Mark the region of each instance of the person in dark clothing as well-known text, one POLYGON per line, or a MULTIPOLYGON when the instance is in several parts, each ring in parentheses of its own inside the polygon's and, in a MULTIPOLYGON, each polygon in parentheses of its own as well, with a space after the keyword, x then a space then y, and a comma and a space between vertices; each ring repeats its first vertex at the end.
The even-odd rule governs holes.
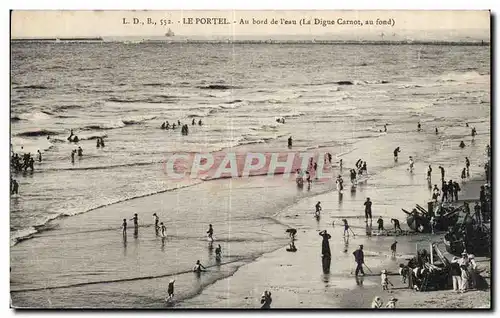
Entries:
POLYGON ((99 138, 101 142, 101 147, 104 148, 105 146, 105 144, 103 138, 99 138))
POLYGON ((174 296, 174 286, 175 280, 171 279, 168 285, 168 299, 172 299, 174 296))
POLYGON ((286 233, 289 233, 289 237, 293 240, 294 240, 297 232, 297 230, 293 228, 290 228, 286 230, 286 233))
POLYGON ((350 176, 351 182, 354 186, 356 179, 356 171, 353 169, 350 170, 350 176))
POLYGON ((442 190, 441 188, 442 194, 442 202, 444 202, 448 200, 448 190, 449 190, 446 182, 444 180, 442 183, 442 190))
POLYGON ((369 217, 371 222, 372 219, 372 211, 371 209, 372 205, 372 201, 371 203, 369 196, 364 203, 365 207, 365 217, 366 221, 367 221, 369 217))
POLYGON ((363 173, 367 173, 367 162, 365 161, 364 160, 361 170, 365 172, 363 173))
POLYGON ((320 234, 318 235, 322 236, 323 240, 322 241, 322 257, 331 257, 331 253, 330 249, 329 240, 331 238, 330 234, 328 234, 326 230, 324 230, 318 233, 320 234))
POLYGON ((342 220, 344 224, 344 234, 342 235, 347 236, 345 235, 349 236, 349 228, 348 221, 346 219, 342 219, 342 220))
POLYGON ((318 214, 322 211, 321 203, 319 200, 315 206, 315 213, 318 214))
POLYGON ((71 162, 74 163, 75 156, 76 152, 76 150, 73 150, 71 153, 71 162))
POLYGON ((380 216, 377 221, 378 225, 378 230, 379 232, 384 230, 383 221, 383 220, 380 216))
POLYGON ((221 246, 219 243, 218 246, 215 250, 215 256, 216 260, 220 261, 221 257, 222 249, 221 251, 221 246))
POLYGON ((122 230, 123 228, 123 235, 126 235, 127 225, 127 220, 125 219, 123 219, 122 230))
POLYGON ((292 148, 292 145, 293 141, 291 135, 288 139, 288 148, 292 148))
POLYGON ((138 215, 139 214, 135 213, 133 218, 129 220, 133 220, 134 222, 134 227, 137 228, 138 226, 138 215))
POLYGON ((471 176, 470 175, 470 162, 468 158, 469 157, 465 157, 465 161, 467 172, 467 177, 471 176))
POLYGON ((326 230, 319 232, 319 234, 323 238, 322 243, 322 264, 323 272, 327 275, 330 271, 331 257, 331 253, 329 243, 329 239, 331 238, 330 234, 328 234, 326 230))
POLYGON ((96 148, 100 148, 101 146, 101 142, 100 138, 95 139, 97 140, 96 147, 96 148))
POLYGON ((441 179, 444 180, 445 176, 445 169, 441 166, 437 167, 440 169, 441 173, 441 179))
POLYGON ((427 169, 427 179, 430 183, 431 180, 432 174, 432 168, 430 164, 427 169))
POLYGON ((210 238, 213 242, 213 229, 212 224, 209 224, 209 228, 206 233, 207 233, 209 240, 210 238))
POLYGON ((396 257, 397 241, 395 241, 392 245, 391 243, 391 247, 392 257, 396 257))
POLYGON ((438 128, 436 126, 435 130, 435 134, 438 135, 438 128))
POLYGON ((198 122, 198 125, 201 126, 203 125, 201 118, 198 122))
POLYGON ((41 150, 37 150, 38 156, 38 161, 41 162, 42 162, 42 155, 40 151, 41 150))
POLYGON ((466 168, 463 168, 461 173, 461 177, 463 183, 464 182, 466 178, 466 168))
MULTIPOLYGON (((161 126, 161 129, 165 129, 166 123, 167 122, 163 122, 161 126)), ((99 144, 99 138, 98 140, 98 146, 99 144)))
POLYGON ((393 224, 394 222, 394 227, 395 233, 398 229, 401 233, 402 231, 402 229, 401 229, 399 220, 397 219, 392 218, 391 221, 393 224))
POLYGON ((78 156, 81 157, 83 156, 83 151, 81 147, 78 147, 78 151, 76 152, 78 152, 78 156))
POLYGON ((271 292, 265 291, 263 295, 261 297, 261 305, 262 303, 261 309, 270 309, 272 301, 271 292))
POLYGON ((397 147, 394 151, 394 161, 397 162, 398 160, 398 153, 401 152, 400 149, 400 147, 397 147))
POLYGON ((481 222, 481 205, 480 207, 479 202, 476 201, 474 208, 474 213, 476 220, 480 225, 481 222))
POLYGON ((453 182, 453 190, 455 198, 455 201, 458 201, 458 192, 462 190, 461 189, 458 183, 458 182, 454 181, 456 182, 453 182))
POLYGON ((463 147, 464 149, 466 145, 465 145, 464 141, 461 141, 459 145, 459 147, 463 149, 463 147))
POLYGON ((34 159, 31 157, 29 160, 29 167, 32 172, 34 171, 34 159))
POLYGON ((18 182, 14 179, 12 179, 12 187, 11 194, 18 194, 18 190, 19 186, 18 182))
POLYGON ((158 234, 159 226, 159 218, 156 213, 153 213, 154 223, 155 229, 155 233, 158 234))
POLYGON ((357 264, 357 266, 355 272, 355 276, 358 276, 359 273, 361 273, 361 275, 364 275, 363 265, 364 263, 364 258, 363 245, 360 245, 358 250, 357 248, 357 250, 353 252, 354 257, 357 264))
POLYGON ((419 131, 421 131, 421 124, 422 123, 418 122, 417 129, 419 131))

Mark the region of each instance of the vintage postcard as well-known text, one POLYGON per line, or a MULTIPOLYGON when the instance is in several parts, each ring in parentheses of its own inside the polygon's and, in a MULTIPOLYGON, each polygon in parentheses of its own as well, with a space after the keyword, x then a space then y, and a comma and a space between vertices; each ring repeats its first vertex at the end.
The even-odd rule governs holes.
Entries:
POLYGON ((11 11, 10 168, 10 292, 12 308, 296 309, 477 308, 491 309, 491 136, 490 11, 11 11))

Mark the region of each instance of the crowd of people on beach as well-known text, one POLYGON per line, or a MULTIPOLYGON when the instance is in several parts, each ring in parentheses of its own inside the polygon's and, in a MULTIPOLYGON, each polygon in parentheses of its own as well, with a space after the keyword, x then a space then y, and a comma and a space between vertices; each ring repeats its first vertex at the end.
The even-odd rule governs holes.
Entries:
MULTIPOLYGON (((477 267, 474 261, 474 255, 470 254, 465 250, 461 259, 454 257, 448 270, 453 279, 453 290, 465 292, 469 286, 476 286, 477 267)), ((426 174, 429 188, 432 194, 432 199, 436 207, 458 201, 458 195, 461 190, 460 184, 453 180, 445 180, 446 172, 443 166, 438 167, 441 177, 441 190, 436 184, 432 188, 432 166, 428 165, 426 174)), ((404 283, 409 282, 409 288, 418 290, 427 284, 426 268, 423 264, 425 255, 418 255, 420 263, 410 268, 405 264, 400 264, 400 274, 404 283)), ((471 216, 468 203, 464 201, 465 220, 468 216, 473 218, 475 224, 488 221, 491 216, 487 211, 491 210, 489 206, 491 196, 488 183, 481 187, 479 202, 474 205, 474 214, 471 216)), ((324 273, 329 273, 330 248, 328 240, 332 237, 324 230, 318 233, 322 238, 321 251, 324 273)), ((364 262, 363 244, 353 252, 356 265, 354 276, 364 276, 364 267, 369 269, 364 262)), ((355 167, 349 170, 352 184, 356 184, 359 175, 366 171, 366 162, 360 159, 355 163, 355 167)), ((372 213, 372 201, 367 197, 364 203, 365 219, 367 226, 367 235, 371 235, 372 213)), ((460 177, 463 184, 471 176, 470 169, 471 163, 469 157, 465 157, 464 167, 461 171, 460 177)), ((381 282, 383 290, 387 290, 393 285, 388 278, 388 273, 384 268, 381 272, 381 282)), ((344 241, 349 234, 356 235, 349 225, 347 219, 342 219, 344 230, 344 241)), ((391 217, 391 222, 394 226, 394 235, 403 234, 399 220, 391 217)), ((383 303, 378 295, 373 301, 372 308, 383 308, 383 303)), ((379 217, 377 221, 379 234, 385 232, 383 217, 379 217)), ((408 172, 413 173, 415 165, 414 159, 410 155, 409 160, 408 172)), ((489 161, 484 166, 487 183, 491 175, 489 161)), ((392 257, 396 258, 397 241, 395 240, 390 247, 392 257)), ((435 234, 436 219, 432 215, 431 222, 432 234, 435 234)), ((394 161, 397 162, 401 148, 394 148, 394 161)), ((319 215, 322 209, 319 201, 315 208, 315 216, 319 215)), ((386 307, 394 308, 397 299, 393 298, 386 307)), ((472 142, 477 133, 475 128, 471 129, 472 142)), ((491 149, 488 144, 486 151, 489 159, 491 155, 491 149)), ((417 131, 423 131, 420 121, 417 126, 417 131)), ((340 174, 335 182, 339 183, 340 174)), ((291 136, 288 143, 291 148, 291 136)), ((298 178, 302 177, 299 169, 298 178)), ((463 148, 463 140, 459 147, 463 148)), ((434 131, 438 134, 438 128, 434 131)))

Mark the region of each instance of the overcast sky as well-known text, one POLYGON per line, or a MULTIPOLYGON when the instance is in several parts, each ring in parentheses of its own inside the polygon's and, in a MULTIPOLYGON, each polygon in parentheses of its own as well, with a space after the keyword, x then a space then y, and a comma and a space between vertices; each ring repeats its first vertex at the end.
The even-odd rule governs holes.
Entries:
POLYGON ((334 34, 357 38, 377 34, 406 34, 422 39, 430 37, 435 41, 440 36, 447 38, 450 33, 456 36, 471 35, 489 39, 490 11, 321 11, 316 11, 13 11, 11 19, 11 38, 99 36, 107 37, 120 36, 161 36, 170 28, 175 32, 176 36, 202 36, 215 37, 249 36, 267 38, 273 35, 320 36, 334 34), (360 26, 346 25, 329 25, 325 27, 318 25, 296 25, 270 24, 272 18, 298 21, 302 18, 311 19, 314 24, 314 18, 338 22, 339 18, 346 20, 372 20, 376 23, 377 18, 383 20, 395 20, 395 26, 367 25, 360 26), (183 18, 207 18, 209 17, 224 17, 232 23, 228 25, 205 25, 199 24, 187 25, 182 23, 183 18), (263 20, 267 18, 268 25, 252 25, 253 19, 263 20), (173 24, 162 26, 161 19, 170 19, 173 24), (145 24, 133 25, 133 17, 140 19, 145 24), (246 25, 239 23, 240 19, 249 20, 250 24, 246 25), (147 26, 147 17, 157 24, 147 26), (132 23, 123 25, 123 18, 132 23))

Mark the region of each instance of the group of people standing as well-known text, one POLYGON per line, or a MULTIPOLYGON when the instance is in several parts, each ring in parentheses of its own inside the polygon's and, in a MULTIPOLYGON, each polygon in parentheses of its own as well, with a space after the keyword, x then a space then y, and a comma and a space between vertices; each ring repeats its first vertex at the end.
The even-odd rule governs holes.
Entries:
MULTIPOLYGON (((177 122, 177 126, 176 127, 176 123, 174 121, 171 125, 168 121, 163 122, 161 126, 161 129, 169 130, 170 129, 175 130, 176 128, 177 127, 181 127, 181 134, 184 135, 188 135, 189 133, 189 129, 188 124, 182 124, 179 119, 177 122)), ((192 120, 192 124, 193 126, 196 125, 196 121, 194 117, 192 120)), ((203 124, 201 119, 199 119, 198 124, 200 126, 204 125, 203 124)))
MULTIPOLYGON (((33 173, 34 169, 34 164, 35 160, 31 154, 32 153, 24 153, 22 156, 22 160, 18 153, 16 153, 12 152, 11 157, 11 168, 16 172, 28 171, 26 170, 30 169, 33 173)), ((40 150, 37 151, 38 161, 41 162, 42 160, 42 156, 40 150)))

